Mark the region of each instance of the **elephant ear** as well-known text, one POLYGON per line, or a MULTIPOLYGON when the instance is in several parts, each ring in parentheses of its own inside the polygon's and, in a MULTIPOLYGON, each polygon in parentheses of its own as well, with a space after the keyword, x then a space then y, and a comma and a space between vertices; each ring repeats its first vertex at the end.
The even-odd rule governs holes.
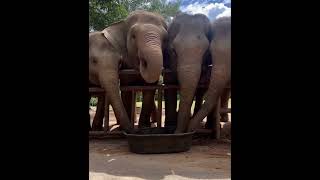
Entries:
POLYGON ((126 22, 122 20, 122 21, 117 22, 112 24, 103 30, 102 32, 108 41, 112 44, 114 48, 120 52, 121 52, 122 56, 126 54, 126 41, 127 27, 126 22))
POLYGON ((161 22, 165 30, 167 31, 168 29, 167 23, 165 22, 164 18, 161 18, 161 22))
POLYGON ((169 26, 168 31, 168 40, 169 44, 171 44, 175 38, 178 33, 180 29, 179 19, 173 19, 173 20, 169 26))

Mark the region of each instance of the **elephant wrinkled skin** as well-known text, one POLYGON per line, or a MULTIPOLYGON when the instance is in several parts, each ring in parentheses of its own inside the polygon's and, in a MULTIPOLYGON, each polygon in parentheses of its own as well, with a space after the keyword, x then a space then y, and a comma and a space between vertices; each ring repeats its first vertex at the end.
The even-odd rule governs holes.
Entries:
POLYGON ((209 87, 204 97, 205 102, 200 109, 190 121, 189 128, 188 126, 188 131, 193 131, 198 125, 200 121, 206 117, 211 110, 216 109, 220 98, 228 99, 230 91, 226 93, 225 88, 230 85, 231 79, 231 17, 224 17, 220 18, 213 22, 212 27, 213 33, 213 37, 212 41, 210 45, 210 49, 212 56, 212 60, 213 66, 211 71, 211 75, 209 87))
MULTIPOLYGON (((167 34, 167 27, 162 17, 157 14, 140 10, 132 12, 125 20, 111 25, 101 32, 89 33, 89 79, 91 83, 101 86, 105 91, 105 106, 111 104, 114 110, 116 118, 120 123, 120 126, 126 131, 131 132, 133 128, 126 110, 120 95, 119 84, 119 75, 118 73, 120 69, 134 69, 140 72, 141 77, 136 77, 148 83, 154 83, 158 81, 160 76, 163 65, 163 42, 165 41, 167 34)), ((150 101, 151 98, 146 98, 146 102, 150 101)), ((147 94, 154 94, 153 90, 152 92, 147 92, 147 94)), ((94 123, 100 126, 101 123, 94 123)), ((122 92, 123 96, 127 92, 122 92)))
POLYGON ((186 131, 190 119, 191 107, 201 75, 202 74, 206 74, 206 70, 211 61, 209 49, 212 33, 209 19, 205 15, 201 14, 189 15, 190 14, 181 13, 176 16, 168 29, 168 45, 166 51, 167 55, 164 63, 165 67, 171 69, 174 73, 169 77, 165 77, 164 81, 166 84, 170 84, 178 82, 180 89, 180 101, 178 113, 176 113, 177 101, 177 91, 172 89, 168 90, 165 90, 165 98, 166 126, 175 126, 177 125, 175 133, 181 133, 186 131))

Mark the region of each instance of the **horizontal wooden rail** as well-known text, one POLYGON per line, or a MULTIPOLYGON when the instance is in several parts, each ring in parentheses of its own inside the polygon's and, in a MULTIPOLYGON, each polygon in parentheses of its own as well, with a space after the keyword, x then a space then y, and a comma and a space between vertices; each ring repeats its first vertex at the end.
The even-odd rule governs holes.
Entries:
MULTIPOLYGON (((147 90, 159 88, 159 89, 164 88, 164 89, 167 88, 167 89, 171 88, 175 88, 176 86, 174 85, 170 86, 172 85, 166 86, 168 87, 158 85, 156 86, 150 86, 150 88, 150 89, 145 87, 149 87, 149 86, 129 86, 123 87, 125 91, 126 89, 127 91, 132 90, 136 91, 143 90, 147 90)), ((104 93, 104 90, 102 88, 98 88, 94 87, 95 88, 89 88, 89 93, 92 94, 97 94, 104 93)), ((227 113, 231 113, 231 108, 225 109, 222 108, 220 111, 220 113, 224 114, 227 113)))
MULTIPOLYGON (((121 86, 120 89, 122 91, 138 91, 149 90, 153 90, 160 89, 158 90, 165 89, 179 89, 179 86, 177 85, 147 85, 145 86, 121 86)), ((98 93, 104 93, 104 90, 101 88, 94 87, 90 87, 89 89, 89 93, 93 93, 91 94, 98 93)), ((198 88, 207 88, 207 86, 205 85, 199 85, 198 88)))
MULTIPOLYGON (((167 89, 179 89, 179 86, 177 85, 146 85, 144 86, 120 86, 120 90, 123 91, 136 91, 151 90, 155 90, 160 89, 158 90, 167 89)), ((94 87, 90 87, 89 89, 89 93, 104 93, 104 90, 101 88, 94 87)), ((199 85, 198 88, 207 88, 207 86, 205 85, 199 85)))
MULTIPOLYGON (((139 71, 132 69, 122 69, 124 70, 120 70, 119 73, 121 75, 139 75, 140 73, 139 71)), ((173 71, 169 69, 162 69, 162 74, 168 74, 173 73, 173 71)), ((212 66, 209 65, 210 66, 208 66, 210 70, 212 66)))
MULTIPOLYGON (((167 84, 163 84, 159 85, 150 85, 132 86, 120 86, 120 90, 123 91, 138 91, 147 90, 166 89, 179 89, 179 85, 167 84)), ((119 73, 120 76, 134 75, 139 75, 141 74, 137 71, 132 69, 126 69, 119 71, 119 73)), ((95 87, 88 88, 90 93, 103 93, 104 91, 100 89, 95 87)), ((208 88, 208 83, 198 84, 198 88, 208 88)), ((172 71, 168 69, 163 69, 162 72, 162 74, 168 74, 172 73, 172 71)), ((232 87, 226 87, 229 89, 232 87)))

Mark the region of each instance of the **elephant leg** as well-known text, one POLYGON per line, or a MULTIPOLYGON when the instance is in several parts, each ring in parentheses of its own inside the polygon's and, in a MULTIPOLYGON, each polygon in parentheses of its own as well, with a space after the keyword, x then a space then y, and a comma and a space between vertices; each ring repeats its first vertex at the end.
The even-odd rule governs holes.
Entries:
MULTIPOLYGON (((127 113, 123 104, 123 102, 120 95, 119 80, 118 71, 117 69, 113 71, 103 71, 99 76, 101 85, 105 90, 105 96, 106 96, 105 100, 108 101, 104 104, 108 104, 110 102, 113 109, 116 117, 119 121, 120 125, 120 129, 122 129, 126 131, 127 132, 133 132, 134 130, 132 123, 130 123, 129 117, 127 113)), ((104 113, 108 113, 110 112, 106 112, 104 113)))
POLYGON ((207 121, 205 125, 205 128, 208 129, 212 129, 214 124, 215 124, 215 123, 217 119, 216 120, 217 114, 217 108, 212 109, 207 116, 207 121))
POLYGON ((205 124, 205 128, 208 129, 212 129, 214 124, 216 121, 217 112, 217 108, 214 108, 207 116, 207 120, 205 124))
MULTIPOLYGON (((126 114, 127 112, 128 117, 131 117, 131 114, 133 110, 132 109, 131 103, 132 99, 132 95, 131 91, 122 91, 121 93, 121 97, 125 108, 126 110, 126 114)), ((129 120, 132 121, 132 119, 129 120)), ((117 123, 118 125, 118 120, 117 123)), ((134 119, 135 121, 135 118, 134 119)))
MULTIPOLYGON (((229 90, 231 89, 225 89, 222 94, 221 97, 221 108, 226 109, 228 108, 228 104, 230 96, 231 91, 229 90)), ((222 114, 221 115, 221 120, 219 121, 223 122, 227 122, 229 121, 228 114, 226 113, 222 114)))
POLYGON ((202 89, 197 89, 195 101, 195 105, 193 115, 195 115, 199 110, 201 106, 203 101, 203 97, 206 90, 201 88, 202 89))
POLYGON ((151 119, 151 121, 152 123, 157 122, 157 109, 155 103, 155 101, 152 106, 151 119))
POLYGON ((139 128, 146 127, 150 127, 151 125, 150 120, 151 112, 155 110, 154 105, 154 100, 155 90, 148 90, 143 92, 143 99, 141 112, 139 120, 139 124, 138 126, 139 128))
MULTIPOLYGON (((216 106, 208 115, 207 118, 206 129, 211 129, 212 131, 212 135, 211 137, 215 139, 220 139, 220 128, 221 130, 220 122, 221 116, 219 112, 220 112, 220 106, 216 106)), ((220 101, 219 99, 219 103, 221 103, 220 101)))
POLYGON ((96 131, 100 131, 103 130, 103 121, 105 110, 104 111, 105 105, 105 96, 101 95, 103 96, 98 96, 98 101, 97 106, 96 113, 93 120, 92 126, 92 130, 96 131))

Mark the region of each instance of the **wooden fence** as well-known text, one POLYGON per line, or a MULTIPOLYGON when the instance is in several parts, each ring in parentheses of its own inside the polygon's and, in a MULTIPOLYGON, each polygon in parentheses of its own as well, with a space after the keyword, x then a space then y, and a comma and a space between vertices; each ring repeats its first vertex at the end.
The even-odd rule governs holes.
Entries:
MULTIPOLYGON (((157 90, 158 95, 157 96, 157 100, 158 104, 157 109, 157 116, 156 120, 157 124, 157 127, 162 127, 162 106, 163 94, 165 89, 179 89, 179 85, 172 85, 163 84, 159 85, 136 86, 121 86, 120 89, 122 91, 131 91, 132 95, 132 99, 131 103, 132 109, 132 113, 130 119, 134 126, 134 121, 136 113, 136 93, 140 91, 149 90, 157 90)), ((104 119, 104 125, 105 123, 104 131, 89 131, 89 137, 92 138, 119 137, 122 137, 123 135, 121 131, 110 131, 109 124, 109 116, 107 115, 104 119)), ((218 140, 220 136, 220 122, 218 119, 213 128, 214 129, 197 129, 196 132, 201 133, 209 134, 213 133, 218 140)), ((95 87, 89 87, 89 94, 92 96, 96 96, 104 94, 104 89, 95 87)), ((139 75, 139 72, 132 70, 121 70, 120 73, 120 77, 123 77, 133 75, 139 75)), ((225 109, 219 109, 220 114, 231 113, 231 108, 225 109)), ((197 86, 197 88, 207 88, 209 83, 204 83, 197 86)), ((163 70, 162 75, 168 75, 172 72, 169 70, 163 70)))

